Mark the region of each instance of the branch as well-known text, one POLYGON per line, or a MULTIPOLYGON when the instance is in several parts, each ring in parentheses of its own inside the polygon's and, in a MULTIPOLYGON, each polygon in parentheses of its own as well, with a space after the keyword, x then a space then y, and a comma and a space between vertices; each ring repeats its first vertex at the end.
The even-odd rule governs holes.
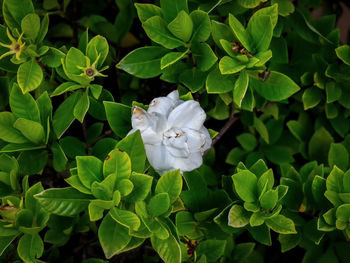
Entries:
POLYGON ((215 145, 222 137, 230 128, 239 118, 239 117, 234 115, 234 112, 233 109, 231 115, 229 119, 221 129, 218 134, 214 137, 212 141, 211 148, 207 150, 203 155, 204 156, 208 153, 210 149, 215 146, 215 145))

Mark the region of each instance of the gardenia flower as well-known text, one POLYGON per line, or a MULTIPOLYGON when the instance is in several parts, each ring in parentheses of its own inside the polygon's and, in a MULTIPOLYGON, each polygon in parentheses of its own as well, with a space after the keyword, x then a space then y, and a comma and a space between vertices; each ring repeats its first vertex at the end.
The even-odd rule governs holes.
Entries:
POLYGON ((205 112, 200 106, 198 102, 193 100, 183 101, 179 99, 179 95, 177 91, 173 91, 166 97, 160 97, 152 100, 147 111, 137 106, 133 107, 132 124, 133 129, 128 133, 130 134, 138 130, 140 130, 149 162, 158 173, 162 174, 168 171, 179 169, 182 172, 193 170, 201 166, 203 153, 211 147, 211 139, 208 130, 203 126, 206 116, 205 112))

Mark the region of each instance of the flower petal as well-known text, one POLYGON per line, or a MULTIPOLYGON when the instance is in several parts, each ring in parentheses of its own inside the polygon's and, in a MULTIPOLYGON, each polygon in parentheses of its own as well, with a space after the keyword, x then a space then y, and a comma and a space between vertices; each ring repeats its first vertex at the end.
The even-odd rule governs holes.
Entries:
POLYGON ((165 97, 160 97, 153 99, 149 105, 148 112, 149 114, 154 113, 162 114, 166 117, 168 117, 169 113, 177 106, 183 102, 182 100, 179 100, 179 95, 177 89, 169 94, 165 97))
POLYGON ((200 131, 195 130, 188 128, 183 128, 183 130, 185 133, 187 146, 190 152, 196 152, 201 151, 202 147, 204 147, 206 138, 204 134, 200 131))
POLYGON ((191 171, 201 166, 203 161, 202 158, 202 156, 200 152, 199 152, 190 153, 190 154, 188 158, 174 158, 174 162, 173 165, 174 169, 180 169, 181 171, 182 172, 191 171))
POLYGON ((200 130, 203 133, 205 137, 205 143, 203 147, 201 149, 202 154, 206 151, 211 148, 212 140, 208 131, 203 125, 200 130))
POLYGON ((170 112, 168 119, 168 127, 189 128, 197 130, 199 130, 203 124, 206 117, 206 115, 204 111, 200 106, 198 102, 191 100, 189 100, 177 106, 174 110, 170 112))
POLYGON ((133 129, 139 129, 141 132, 146 129, 152 125, 152 123, 148 114, 145 110, 139 107, 135 106, 133 108, 133 112, 131 120, 133 129))
POLYGON ((175 101, 179 100, 179 95, 178 90, 175 90, 173 91, 167 95, 167 98, 171 99, 175 101))
POLYGON ((154 145, 146 144, 145 147, 146 153, 148 160, 154 169, 158 171, 168 171, 173 170, 173 165, 175 161, 175 158, 167 151, 165 146, 161 145, 154 145))

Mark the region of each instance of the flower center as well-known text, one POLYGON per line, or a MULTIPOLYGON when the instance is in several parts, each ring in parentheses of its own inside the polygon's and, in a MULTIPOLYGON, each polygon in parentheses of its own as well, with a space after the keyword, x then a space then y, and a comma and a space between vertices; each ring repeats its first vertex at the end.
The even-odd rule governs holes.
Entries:
POLYGON ((90 67, 91 68, 87 68, 85 71, 86 76, 90 77, 90 78, 94 76, 95 74, 95 70, 94 69, 90 67))

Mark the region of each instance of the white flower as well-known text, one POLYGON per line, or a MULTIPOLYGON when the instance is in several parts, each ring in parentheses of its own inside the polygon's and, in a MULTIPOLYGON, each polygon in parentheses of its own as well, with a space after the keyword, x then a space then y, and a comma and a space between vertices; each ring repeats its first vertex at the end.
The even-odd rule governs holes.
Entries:
POLYGON ((203 153, 211 147, 212 141, 207 129, 203 126, 206 116, 205 112, 200 106, 198 102, 193 100, 183 101, 179 99, 179 95, 177 91, 173 91, 166 97, 161 97, 153 99, 149 106, 147 112, 141 108, 136 106, 133 108, 132 123, 133 128, 128 134, 140 130, 149 162, 158 173, 162 174, 168 171, 179 169, 183 172, 193 170, 201 166, 203 153))

